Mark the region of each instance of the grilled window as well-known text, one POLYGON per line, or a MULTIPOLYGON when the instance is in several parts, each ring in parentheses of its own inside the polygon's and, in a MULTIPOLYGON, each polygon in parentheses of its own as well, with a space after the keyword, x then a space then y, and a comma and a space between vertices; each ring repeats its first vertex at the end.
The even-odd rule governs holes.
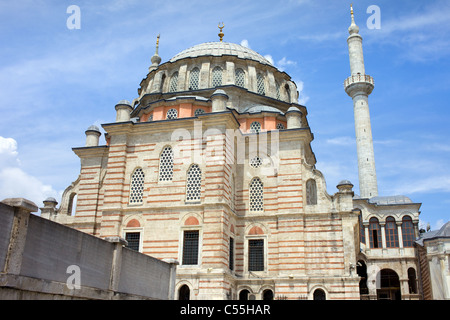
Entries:
POLYGON ((257 133, 261 132, 261 123, 257 121, 255 121, 251 123, 250 128, 250 132, 253 133, 257 133))
POLYGON ((160 156, 159 177, 159 181, 172 181, 173 173, 173 165, 174 157, 172 147, 168 146, 163 149, 163 150, 160 156))
POLYGON ((258 178, 254 178, 251 182, 249 187, 250 199, 250 211, 263 211, 264 207, 263 194, 263 185, 262 181, 258 178))
POLYGON ((205 113, 204 109, 199 108, 195 110, 194 115, 197 116, 201 114, 204 114, 205 113))
POLYGON ((284 124, 283 123, 279 123, 276 125, 276 129, 280 130, 284 130, 285 128, 284 124))
POLYGON ((262 74, 258 73, 257 76, 257 93, 261 95, 265 95, 265 87, 264 78, 262 74))
POLYGON ((132 175, 131 180, 130 192, 129 203, 132 204, 139 204, 143 202, 144 179, 145 177, 142 168, 137 168, 132 175))
POLYGON ((262 159, 258 156, 253 157, 250 161, 250 166, 254 168, 259 168, 262 164, 262 159))
POLYGON ((215 67, 212 72, 212 87, 222 86, 222 68, 218 67, 215 67))
POLYGON ((172 75, 169 87, 169 92, 175 92, 177 91, 178 79, 178 72, 176 72, 172 75))
POLYGON ((198 264, 198 253, 199 237, 199 233, 198 229, 193 231, 184 231, 183 250, 182 264, 185 265, 194 265, 198 264))
POLYGON ((198 68, 195 68, 191 70, 189 78, 189 90, 197 90, 199 87, 199 76, 200 72, 198 68))
POLYGON ((175 119, 179 118, 178 117, 178 113, 177 110, 172 108, 167 111, 166 119, 170 120, 175 119))
POLYGON ((186 200, 189 201, 200 200, 201 188, 201 170, 200 168, 196 163, 189 168, 187 175, 186 197, 186 200))
POLYGON ((253 240, 249 240, 248 244, 249 246, 248 258, 249 260, 248 267, 248 271, 264 271, 264 240, 262 239, 255 239, 253 240))
POLYGON ((139 252, 140 244, 140 232, 127 232, 125 236, 125 239, 128 243, 126 247, 128 248, 139 252))
POLYGON ((243 70, 239 68, 240 69, 236 69, 235 74, 235 84, 240 87, 244 87, 245 85, 245 74, 243 70))

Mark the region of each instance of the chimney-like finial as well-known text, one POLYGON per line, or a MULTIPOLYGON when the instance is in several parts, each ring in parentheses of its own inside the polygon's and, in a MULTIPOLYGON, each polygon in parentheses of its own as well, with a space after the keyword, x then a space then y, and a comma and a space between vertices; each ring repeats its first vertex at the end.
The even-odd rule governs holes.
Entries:
POLYGON ((220 21, 218 25, 218 26, 220 30, 220 33, 218 34, 220 39, 220 42, 224 41, 223 40, 224 32, 223 34, 222 30, 225 26, 223 22, 222 21, 222 26, 220 26, 220 21))

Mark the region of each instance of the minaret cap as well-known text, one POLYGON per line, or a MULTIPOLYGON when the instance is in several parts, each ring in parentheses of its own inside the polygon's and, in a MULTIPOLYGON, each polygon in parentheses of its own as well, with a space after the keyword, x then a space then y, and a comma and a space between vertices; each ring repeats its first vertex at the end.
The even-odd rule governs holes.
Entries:
POLYGON ((358 34, 359 32, 359 28, 356 24, 354 19, 354 15, 352 3, 350 7, 351 11, 351 24, 349 28, 348 29, 350 35, 354 34, 358 34))

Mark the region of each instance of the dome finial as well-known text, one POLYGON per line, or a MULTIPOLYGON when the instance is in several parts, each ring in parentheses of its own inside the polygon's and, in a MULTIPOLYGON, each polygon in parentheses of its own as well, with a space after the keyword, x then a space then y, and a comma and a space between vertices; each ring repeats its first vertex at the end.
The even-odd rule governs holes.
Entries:
POLYGON ((158 34, 156 44, 156 48, 155 53, 151 59, 152 64, 149 69, 149 71, 151 71, 157 68, 159 65, 161 61, 161 58, 158 53, 159 49, 159 44, 160 34, 158 34))
POLYGON ((220 30, 220 33, 218 34, 220 39, 220 42, 224 41, 223 40, 224 32, 223 34, 222 30, 225 26, 223 22, 222 21, 222 26, 220 26, 220 21, 218 25, 218 26, 220 30))

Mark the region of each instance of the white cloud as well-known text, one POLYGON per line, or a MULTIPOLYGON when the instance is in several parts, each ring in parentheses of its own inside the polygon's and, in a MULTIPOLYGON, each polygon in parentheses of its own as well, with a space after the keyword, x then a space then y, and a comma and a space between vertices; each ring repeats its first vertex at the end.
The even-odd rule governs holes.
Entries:
POLYGON ((264 58, 268 60, 272 65, 274 65, 274 61, 271 55, 264 55, 264 58))
POLYGON ((355 139, 351 137, 347 136, 342 136, 344 137, 338 137, 330 139, 328 139, 325 141, 329 144, 341 146, 351 146, 355 144, 355 139))
POLYGON ((240 44, 241 46, 251 49, 249 43, 247 39, 243 39, 240 44))
POLYGON ((48 197, 54 197, 57 199, 61 196, 61 192, 54 190, 51 185, 44 184, 39 179, 28 174, 20 168, 20 162, 18 157, 17 142, 12 138, 5 138, 0 136, 0 200, 8 198, 25 198, 34 202, 38 206, 42 206, 42 201, 48 197))
POLYGON ((278 61, 277 64, 277 68, 281 70, 282 71, 284 71, 284 68, 287 66, 296 65, 297 63, 297 62, 290 60, 289 60, 285 57, 284 57, 278 61))

